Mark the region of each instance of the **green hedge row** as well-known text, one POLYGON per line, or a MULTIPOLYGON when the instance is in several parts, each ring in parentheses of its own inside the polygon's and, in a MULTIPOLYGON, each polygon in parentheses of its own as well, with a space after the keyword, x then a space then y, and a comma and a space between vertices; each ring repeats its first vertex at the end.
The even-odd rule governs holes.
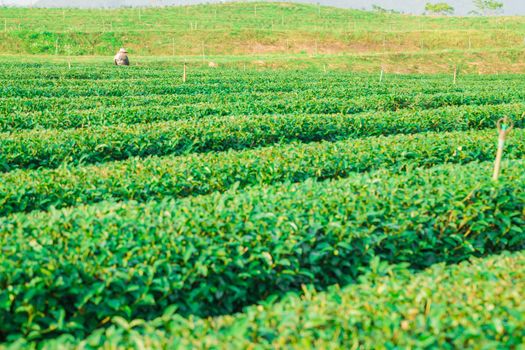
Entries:
MULTIPOLYGON (((299 182, 311 178, 322 179, 346 177, 353 172, 364 172, 376 169, 387 168, 397 172, 419 166, 430 167, 447 162, 456 163, 467 163, 473 161, 494 160, 498 136, 495 130, 473 132, 429 133, 339 141, 334 143, 325 142, 308 144, 279 145, 261 149, 219 153, 193 154, 182 157, 167 157, 133 158, 126 161, 79 167, 63 167, 51 170, 47 169, 32 171, 16 171, 0 175, 0 215, 37 210, 45 210, 52 206, 59 208, 85 203, 93 203, 105 200, 136 200, 141 202, 161 199, 165 197, 182 197, 226 190, 235 185, 242 187, 259 184, 273 184, 286 181, 299 182)), ((505 158, 522 158, 525 154, 525 130, 516 128, 509 138, 505 158)))
MULTIPOLYGON (((242 85, 243 91, 216 91, 208 93, 201 93, 197 87, 189 88, 184 93, 170 94, 154 94, 140 95, 126 98, 111 96, 91 96, 73 97, 66 94, 59 97, 39 98, 26 99, 17 97, 11 98, 4 98, 0 100, 1 116, 9 113, 36 112, 55 110, 62 113, 66 111, 71 112, 95 108, 108 108, 118 106, 118 108, 172 106, 183 104, 248 102, 255 100, 261 100, 270 101, 302 98, 306 99, 313 98, 328 98, 336 96, 351 96, 355 98, 373 95, 394 95, 385 88, 381 89, 358 88, 350 90, 343 88, 337 88, 330 90, 323 90, 316 88, 304 88, 300 91, 282 91, 278 93, 271 91, 247 91, 242 85)), ((396 88, 395 94, 401 94, 396 88)), ((404 91, 405 95, 410 91, 404 91)))
POLYGON ((509 103, 521 103, 525 98, 524 92, 513 94, 505 94, 491 92, 483 94, 475 93, 444 93, 424 95, 412 94, 373 95, 354 98, 346 97, 307 98, 302 97, 288 98, 283 102, 277 95, 266 100, 235 101, 219 103, 211 102, 192 104, 178 104, 167 106, 153 106, 119 107, 99 108, 94 101, 94 108, 85 110, 61 110, 60 105, 56 108, 35 112, 10 112, 0 117, 0 132, 15 132, 21 129, 34 129, 51 128, 62 129, 104 125, 148 123, 154 122, 231 115, 320 114, 354 114, 370 111, 395 111, 408 108, 419 109, 429 109, 450 106, 496 104, 509 103))
POLYGON ((403 265, 389 265, 373 259, 367 273, 359 278, 360 283, 343 288, 333 287, 326 292, 320 293, 311 288, 304 289, 302 295, 290 294, 283 301, 250 307, 241 314, 201 320, 192 318, 186 319, 172 313, 176 310, 170 307, 161 317, 149 322, 138 320, 129 322, 121 318, 113 318, 110 328, 97 330, 83 341, 66 335, 39 345, 22 340, 11 345, 8 350, 41 348, 45 350, 63 349, 115 349, 119 348, 136 349, 142 347, 160 349, 186 349, 225 348, 244 349, 252 348, 271 349, 323 349, 340 348, 349 349, 358 347, 366 349, 386 348, 395 349, 464 349, 477 348, 500 349, 519 348, 524 344, 525 304, 521 293, 525 288, 525 252, 479 259, 453 266, 437 265, 413 276, 403 265))
POLYGON ((407 111, 379 113, 369 113, 351 116, 343 115, 304 115, 256 117, 239 116, 150 124, 141 124, 130 126, 96 127, 63 131, 57 130, 36 131, 16 133, 0 138, 0 172, 6 172, 19 168, 37 169, 41 167, 54 168, 64 163, 73 164, 85 164, 121 160, 136 156, 140 157, 224 151, 231 149, 238 150, 294 141, 311 142, 324 140, 333 141, 344 139, 383 135, 408 134, 429 131, 459 131, 494 127, 497 120, 505 116, 510 116, 517 127, 525 126, 524 104, 450 107, 421 111, 407 111))
POLYGON ((15 75, 11 74, 2 79, 0 74, 0 82, 10 82, 0 85, 0 92, 3 97, 13 97, 36 98, 48 97, 127 96, 143 96, 145 90, 152 94, 167 95, 171 94, 180 95, 224 93, 229 94, 246 92, 246 86, 250 86, 250 92, 265 92, 284 93, 288 92, 317 91, 321 94, 333 92, 348 96, 390 91, 430 93, 458 91, 483 93, 503 89, 506 93, 522 91, 525 85, 523 81, 515 79, 493 79, 488 81, 479 77, 464 77, 460 86, 452 86, 450 76, 431 77, 412 75, 406 77, 395 76, 386 83, 380 84, 376 75, 335 72, 328 74, 309 72, 299 74, 291 72, 273 72, 271 78, 264 72, 222 72, 205 71, 189 72, 189 81, 184 85, 181 80, 182 66, 173 69, 163 68, 152 75, 150 70, 140 69, 132 70, 128 75, 124 72, 105 71, 105 75, 99 75, 96 68, 79 74, 75 71, 63 70, 47 74, 37 72, 27 75, 20 71, 15 75))
MULTIPOLYGON (((90 62, 74 64, 71 70, 67 69, 65 62, 10 62, 4 59, 0 71, 0 80, 30 80, 67 79, 91 80, 126 79, 132 78, 137 79, 176 79, 181 77, 183 61, 174 62, 170 65, 158 65, 149 63, 145 66, 132 66, 127 69, 116 69, 105 62, 90 62)), ((257 77, 262 77, 261 81, 269 81, 275 78, 288 82, 315 83, 321 83, 350 82, 354 84, 364 82, 378 82, 378 77, 377 73, 352 72, 340 70, 331 71, 327 74, 322 71, 308 70, 279 69, 273 70, 270 76, 266 70, 259 71, 252 69, 241 71, 236 67, 228 69, 224 66, 217 70, 206 67, 194 66, 190 64, 189 68, 196 81, 213 81, 218 83, 223 82, 250 81, 257 77)), ((467 74, 461 76, 459 86, 478 84, 487 86, 508 83, 512 86, 522 84, 524 80, 518 74, 476 75, 467 74)), ((421 82, 427 84, 439 84, 451 86, 451 74, 393 74, 388 76, 387 83, 421 82)))
MULTIPOLYGON (((393 83, 388 85, 373 84, 356 81, 356 84, 351 84, 347 81, 301 81, 291 82, 283 79, 275 78, 271 80, 265 80, 260 75, 250 80, 241 78, 236 81, 214 81, 207 77, 199 81, 191 81, 183 84, 181 80, 182 71, 178 77, 166 79, 156 79, 137 77, 130 79, 87 80, 63 79, 30 80, 19 82, 10 80, 11 84, 3 87, 4 97, 17 98, 27 98, 33 100, 37 98, 61 98, 66 99, 99 96, 103 99, 110 97, 132 97, 145 96, 144 91, 148 91, 149 95, 191 97, 202 98, 207 95, 215 96, 221 94, 227 98, 239 95, 240 98, 249 94, 280 94, 291 95, 312 94, 316 93, 322 96, 363 96, 369 94, 379 94, 391 92, 406 93, 431 93, 457 91, 462 89, 450 89, 450 83, 446 85, 428 85, 422 82, 393 83), (246 86, 253 84, 253 89, 246 91, 246 86)), ((494 91, 482 85, 476 85, 469 88, 480 93, 494 91)), ((512 90, 522 88, 524 84, 517 84, 512 90)))
MULTIPOLYGON (((74 97, 69 94, 65 93, 59 97, 37 98, 24 98, 16 97, 0 99, 0 117, 4 118, 12 114, 33 113, 49 113, 53 111, 61 115, 82 112, 86 113, 95 109, 100 110, 110 110, 132 111, 139 107, 145 108, 150 107, 169 107, 193 104, 218 104, 261 101, 271 102, 293 100, 307 100, 338 97, 348 99, 354 99, 369 96, 383 95, 386 99, 396 95, 410 95, 415 96, 423 94, 450 93, 464 93, 463 89, 456 89, 430 88, 423 85, 419 88, 413 86, 402 88, 395 86, 380 85, 349 87, 348 85, 332 86, 328 89, 323 86, 303 86, 290 91, 285 87, 277 91, 246 91, 245 85, 235 83, 240 91, 233 90, 227 86, 214 86, 216 91, 201 93, 199 86, 184 85, 180 86, 185 90, 174 94, 155 94, 151 92, 145 95, 143 89, 141 95, 124 98, 117 96, 90 96, 74 97)), ((476 89, 476 93, 490 93, 495 90, 480 91, 476 89)), ((126 90, 119 83, 115 82, 119 89, 126 90)))
POLYGON ((490 180, 492 164, 442 167, 431 170, 412 170, 398 176, 385 171, 334 182, 290 184, 273 187, 256 187, 244 192, 232 192, 138 205, 133 202, 82 207, 67 210, 16 216, 0 219, 0 242, 3 253, 0 258, 0 340, 13 340, 21 335, 34 339, 66 333, 81 337, 104 325, 113 317, 153 319, 174 304, 181 315, 193 314, 203 316, 237 312, 247 305, 312 284, 319 287, 354 282, 374 257, 392 263, 409 263, 412 268, 425 268, 437 262, 456 263, 471 256, 525 248, 525 220, 523 209, 525 198, 524 162, 509 163, 502 180, 496 183, 490 180))

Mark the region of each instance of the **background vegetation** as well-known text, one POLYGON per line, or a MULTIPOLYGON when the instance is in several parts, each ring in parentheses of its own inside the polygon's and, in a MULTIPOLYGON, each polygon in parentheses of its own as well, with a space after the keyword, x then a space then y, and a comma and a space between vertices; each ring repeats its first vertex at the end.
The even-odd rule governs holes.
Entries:
POLYGON ((283 67, 291 65, 308 66, 362 70, 377 70, 378 65, 386 65, 391 72, 424 72, 449 71, 451 66, 461 63, 463 70, 477 73, 520 72, 525 70, 522 51, 525 45, 525 19, 518 17, 454 17, 414 16, 391 13, 371 12, 286 3, 230 3, 226 4, 157 8, 134 8, 105 10, 0 8, 0 52, 5 55, 54 55, 58 57, 77 56, 111 56, 121 45, 128 49, 137 64, 149 61, 141 57, 154 56, 168 62, 183 59, 207 64, 209 60, 227 62, 238 61, 259 66, 283 67))

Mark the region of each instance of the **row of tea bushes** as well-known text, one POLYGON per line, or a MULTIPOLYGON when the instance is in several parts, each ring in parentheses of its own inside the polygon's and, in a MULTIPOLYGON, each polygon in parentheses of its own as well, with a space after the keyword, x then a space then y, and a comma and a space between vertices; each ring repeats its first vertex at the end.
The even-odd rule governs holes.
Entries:
MULTIPOLYGON (((477 93, 469 93, 407 94, 372 95, 353 98, 349 96, 338 96, 307 98, 298 96, 281 99, 278 94, 267 98, 258 100, 214 102, 190 103, 182 103, 164 106, 151 105, 124 107, 119 106, 103 107, 97 105, 97 100, 92 101, 92 107, 87 109, 62 109, 59 100, 56 107, 32 112, 23 112, 9 111, 2 113, 0 108, 0 132, 14 132, 24 129, 46 129, 50 128, 63 129, 110 125, 132 124, 191 119, 203 119, 215 116, 248 115, 266 115, 287 114, 291 115, 312 114, 354 114, 373 111, 379 112, 396 111, 404 109, 431 109, 449 106, 478 105, 487 105, 509 103, 522 103, 525 98, 525 94, 521 91, 514 94, 501 94, 501 92, 477 93)), ((131 97, 123 100, 150 100, 149 94, 144 97, 131 97)))
MULTIPOLYGON (((105 200, 136 200, 142 202, 161 199, 167 197, 182 197, 206 194, 216 191, 224 191, 233 186, 245 187, 260 184, 273 184, 283 182, 301 182, 310 178, 319 179, 341 178, 355 172, 365 172, 377 169, 387 168, 394 172, 408 171, 416 167, 430 167, 444 163, 458 163, 463 164, 474 161, 485 161, 494 159, 498 137, 494 130, 482 131, 445 133, 427 133, 368 138, 335 142, 281 145, 261 149, 188 155, 183 157, 166 157, 134 158, 120 162, 112 162, 96 165, 27 171, 15 171, 0 175, 0 193, 2 200, 0 215, 62 207, 99 202, 105 200)), ((516 128, 508 142, 505 157, 515 159, 523 158, 525 152, 525 130, 516 128)))
POLYGON ((313 181, 269 187, 255 187, 239 193, 234 189, 222 194, 146 203, 104 203, 65 210, 14 216, 0 219, 0 243, 3 253, 0 257, 0 340, 13 340, 21 335, 33 339, 65 333, 83 337, 115 317, 152 319, 162 314, 167 307, 176 306, 178 314, 206 316, 237 312, 251 304, 301 288, 305 283, 323 287, 338 283, 346 284, 356 280, 374 258, 393 263, 408 263, 412 268, 423 269, 437 262, 457 263, 469 257, 525 248, 525 219, 523 209, 525 198, 525 178, 522 161, 511 163, 500 182, 494 183, 488 175, 492 164, 452 165, 394 175, 387 171, 353 176, 345 180, 318 183, 313 181))
POLYGON ((175 314, 176 308, 168 308, 162 316, 150 322, 136 320, 129 322, 122 318, 114 317, 109 328, 95 331, 85 339, 63 336, 40 345, 22 340, 6 349, 35 349, 40 347, 44 350, 67 349, 167 348, 171 349, 208 348, 224 349, 229 348, 287 349, 378 348, 405 349, 459 349, 476 348, 499 349, 520 349, 524 342, 525 306, 522 293, 525 288, 525 252, 506 254, 483 259, 475 259, 459 265, 436 265, 421 273, 413 274, 402 265, 388 265, 375 259, 357 284, 341 288, 335 287, 320 293, 311 288, 303 288, 303 294, 289 294, 284 300, 251 307, 239 314, 206 319, 184 318, 175 314))
POLYGON ((41 167, 54 168, 66 163, 76 165, 121 160, 133 157, 159 156, 232 150, 239 150, 295 141, 306 142, 335 141, 347 138, 358 138, 383 135, 410 134, 431 131, 439 132, 475 130, 494 127, 498 119, 507 116, 513 118, 516 128, 525 126, 524 104, 448 107, 421 111, 405 110, 397 112, 367 113, 355 115, 293 115, 258 117, 248 116, 209 118, 204 119, 106 127, 96 127, 68 130, 57 130, 35 131, 14 133, 0 138, 0 170, 5 172, 20 168, 36 169, 41 167))

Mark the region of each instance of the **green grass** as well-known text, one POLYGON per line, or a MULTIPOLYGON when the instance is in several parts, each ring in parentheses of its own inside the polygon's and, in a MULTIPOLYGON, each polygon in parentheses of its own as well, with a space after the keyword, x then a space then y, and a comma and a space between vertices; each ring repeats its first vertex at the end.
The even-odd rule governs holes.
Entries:
MULTIPOLYGON (((377 73, 378 78, 382 66, 387 74, 423 74, 448 73, 451 77, 456 65, 460 74, 496 74, 505 73, 520 74, 525 73, 525 51, 521 48, 515 49, 480 49, 468 51, 460 50, 449 50, 402 52, 368 53, 346 53, 310 55, 306 53, 288 54, 270 53, 272 54, 210 55, 203 56, 195 55, 171 56, 132 56, 132 65, 144 67, 171 67, 182 74, 182 67, 185 61, 189 66, 189 72, 196 68, 207 67, 210 61, 218 64, 220 68, 230 68, 238 70, 305 70, 326 72, 335 71, 347 71, 372 72, 377 73)), ((102 56, 77 56, 71 57, 40 54, 36 55, 23 54, 22 56, 12 54, 0 56, 0 62, 5 63, 16 61, 29 64, 53 62, 66 68, 69 62, 75 67, 89 65, 109 66, 113 64, 112 57, 102 56)))
POLYGON ((146 61, 142 56, 155 56, 167 61, 183 57, 197 62, 220 61, 225 63, 235 61, 262 61, 271 67, 311 66, 361 70, 375 70, 382 64, 387 66, 389 71, 449 71, 452 64, 463 64, 468 71, 486 73, 497 71, 522 72, 525 19, 521 17, 433 17, 384 14, 353 10, 284 3, 239 3, 173 7, 164 8, 99 10, 0 8, 0 53, 17 55, 96 56, 111 56, 121 46, 128 47, 134 63, 146 61))

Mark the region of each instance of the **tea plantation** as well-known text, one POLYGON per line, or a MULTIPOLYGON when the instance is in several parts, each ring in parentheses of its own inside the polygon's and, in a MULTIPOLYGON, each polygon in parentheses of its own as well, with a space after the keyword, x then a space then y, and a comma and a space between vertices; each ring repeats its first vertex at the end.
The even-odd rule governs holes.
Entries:
POLYGON ((22 63, 13 58, 0 66, 0 349, 188 349, 267 348, 364 349, 499 348, 522 349, 525 340, 525 80, 522 75, 462 75, 455 85, 450 75, 388 75, 381 83, 377 74, 314 70, 267 70, 190 66, 187 82, 181 81, 182 65, 139 65, 123 68, 92 62, 75 63, 70 69, 63 63, 22 63), (497 141, 496 122, 507 115, 515 124, 506 143, 502 173, 498 182, 491 179, 497 141))

